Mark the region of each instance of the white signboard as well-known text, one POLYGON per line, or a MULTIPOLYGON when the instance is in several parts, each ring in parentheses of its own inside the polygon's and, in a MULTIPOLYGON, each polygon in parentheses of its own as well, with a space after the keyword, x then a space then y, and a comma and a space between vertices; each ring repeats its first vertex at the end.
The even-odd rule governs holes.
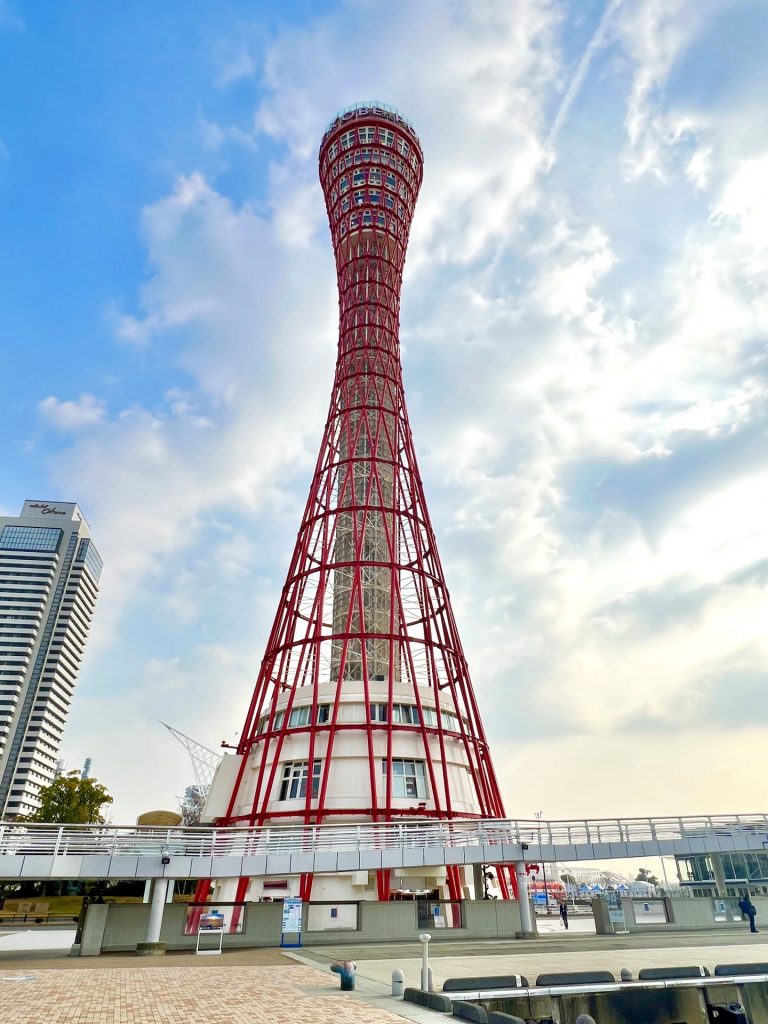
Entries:
POLYGON ((282 934, 301 934, 302 926, 302 913, 303 901, 298 898, 288 898, 283 901, 282 934))

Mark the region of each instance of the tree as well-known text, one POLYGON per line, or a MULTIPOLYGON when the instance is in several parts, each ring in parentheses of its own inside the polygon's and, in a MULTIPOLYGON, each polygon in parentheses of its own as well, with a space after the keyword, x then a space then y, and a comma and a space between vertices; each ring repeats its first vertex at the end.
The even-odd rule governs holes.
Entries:
POLYGON ((18 822, 35 823, 80 824, 103 824, 105 820, 101 813, 102 806, 114 802, 106 788, 91 778, 81 778, 79 771, 72 771, 58 777, 48 786, 41 788, 39 795, 42 804, 33 814, 17 818, 18 822))
POLYGON ((560 880, 566 884, 573 885, 577 884, 575 876, 569 873, 565 873, 560 875, 560 880))
POLYGON ((659 880, 648 868, 639 868, 635 881, 645 882, 655 886, 660 885, 659 880))

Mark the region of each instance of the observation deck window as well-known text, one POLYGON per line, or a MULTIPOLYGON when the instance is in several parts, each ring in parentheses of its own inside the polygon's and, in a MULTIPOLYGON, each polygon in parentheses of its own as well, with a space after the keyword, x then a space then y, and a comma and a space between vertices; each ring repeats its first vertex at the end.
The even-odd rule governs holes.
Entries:
POLYGON ((356 205, 363 205, 365 197, 365 193, 362 189, 354 193, 354 201, 356 205))
POLYGON ((371 143, 375 141, 375 133, 376 129, 372 126, 362 127, 358 129, 358 138, 361 143, 371 143))
POLYGON ((334 159, 338 154, 339 150, 338 149, 338 145, 335 141, 331 146, 329 150, 329 155, 330 159, 334 159))
POLYGON ((379 203, 381 199, 381 192, 378 190, 369 189, 369 198, 371 203, 379 203))
POLYGON ((350 230, 354 229, 358 227, 359 219, 359 215, 355 212, 353 212, 350 217, 350 220, 349 224, 350 230))
POLYGON ((353 186, 357 187, 365 184, 365 171, 358 170, 353 172, 353 186))
POLYGON ((350 184, 348 176, 344 175, 340 180, 339 186, 342 193, 346 191, 350 188, 350 184))
POLYGON ((363 226, 372 226, 372 212, 369 210, 365 210, 363 214, 363 218, 362 222, 363 226))
POLYGON ((389 147, 393 147, 395 137, 393 132, 387 129, 379 128, 379 142, 383 145, 389 147))
POLYGON ((385 184, 387 188, 393 191, 397 191, 397 180, 395 174, 391 172, 387 172, 385 176, 385 184))
POLYGON ((369 184, 380 185, 381 183, 381 173, 380 169, 376 168, 372 168, 368 174, 368 180, 369 184))
POLYGON ((341 208, 343 212, 347 212, 350 208, 350 196, 345 196, 342 201, 341 208))
POLYGON ((379 210, 376 215, 377 221, 377 226, 384 228, 386 227, 386 219, 384 213, 379 210))
POLYGON ((410 148, 407 142, 402 138, 398 138, 397 143, 397 150, 404 156, 408 156, 410 148))
POLYGON ((289 728, 299 727, 309 724, 311 713, 311 705, 306 705, 301 707, 295 708, 291 711, 288 724, 289 728))
POLYGON ((388 194, 385 194, 385 203, 388 209, 393 210, 395 205, 394 197, 388 194))
MULTIPOLYGON (((280 710, 275 713, 274 720, 272 726, 273 730, 276 730, 280 728, 284 719, 284 711, 280 710)), ((260 720, 258 730, 259 734, 266 732, 269 726, 269 714, 267 714, 260 720)))
POLYGON ((344 150, 351 148, 354 144, 355 140, 355 133, 353 129, 344 133, 341 137, 341 145, 344 150))

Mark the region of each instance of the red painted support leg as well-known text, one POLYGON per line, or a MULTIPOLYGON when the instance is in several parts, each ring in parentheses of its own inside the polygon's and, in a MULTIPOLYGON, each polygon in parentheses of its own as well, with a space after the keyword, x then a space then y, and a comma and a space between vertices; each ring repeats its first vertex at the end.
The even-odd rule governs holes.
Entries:
MULTIPOLYGON (((241 877, 238 881, 235 896, 235 901, 237 904, 244 903, 250 879, 246 877, 241 877)), ((240 921, 242 910, 241 906, 235 906, 233 909, 230 928, 230 932, 236 932, 240 921)))

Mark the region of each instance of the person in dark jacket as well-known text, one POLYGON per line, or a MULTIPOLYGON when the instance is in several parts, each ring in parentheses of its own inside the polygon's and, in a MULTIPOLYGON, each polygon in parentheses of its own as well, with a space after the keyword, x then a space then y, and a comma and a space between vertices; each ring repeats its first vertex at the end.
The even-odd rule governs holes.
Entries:
POLYGON ((566 902, 561 902, 559 907, 559 911, 562 924, 567 931, 569 927, 568 918, 568 908, 566 902))
POLYGON ((738 902, 738 906, 744 916, 748 917, 750 925, 750 932, 757 933, 758 931, 755 926, 755 919, 757 911, 748 894, 747 894, 738 902))

